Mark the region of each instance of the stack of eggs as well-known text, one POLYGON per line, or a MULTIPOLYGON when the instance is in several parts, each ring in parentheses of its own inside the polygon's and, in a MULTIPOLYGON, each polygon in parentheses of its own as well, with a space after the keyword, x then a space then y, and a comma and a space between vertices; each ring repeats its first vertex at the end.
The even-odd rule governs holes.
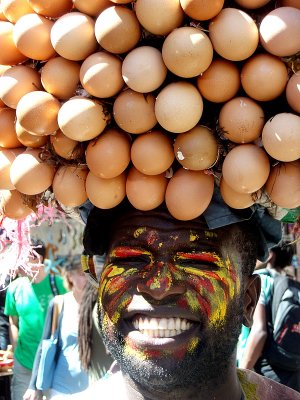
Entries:
POLYGON ((210 203, 215 185, 219 186, 224 201, 232 208, 241 209, 263 202, 279 209, 300 211, 300 82, 299 60, 300 44, 300 0, 237 0, 231 1, 213 0, 0 0, 0 184, 2 214, 14 219, 25 218, 50 191, 55 203, 64 207, 77 207, 88 199, 97 207, 107 209, 115 207, 126 197, 136 209, 151 210, 164 202, 172 215, 179 220, 190 220, 202 214, 210 203))

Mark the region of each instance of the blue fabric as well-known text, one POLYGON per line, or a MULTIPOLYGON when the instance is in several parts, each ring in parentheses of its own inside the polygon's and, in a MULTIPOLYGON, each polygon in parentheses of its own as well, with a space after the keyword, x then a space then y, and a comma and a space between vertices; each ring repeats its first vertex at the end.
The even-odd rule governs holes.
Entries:
POLYGON ((57 350, 58 340, 58 332, 56 331, 53 337, 49 339, 44 339, 42 342, 42 349, 40 362, 38 372, 36 384, 37 389, 41 390, 45 390, 49 389, 52 385, 53 377, 55 369, 56 361, 57 350))

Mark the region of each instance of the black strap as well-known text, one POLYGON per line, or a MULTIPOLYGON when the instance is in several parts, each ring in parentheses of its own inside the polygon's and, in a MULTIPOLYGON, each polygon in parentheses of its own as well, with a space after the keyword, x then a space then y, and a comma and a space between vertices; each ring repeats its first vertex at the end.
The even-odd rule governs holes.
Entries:
POLYGON ((59 294, 59 292, 56 284, 55 275, 51 274, 49 274, 50 284, 53 295, 55 296, 59 294))

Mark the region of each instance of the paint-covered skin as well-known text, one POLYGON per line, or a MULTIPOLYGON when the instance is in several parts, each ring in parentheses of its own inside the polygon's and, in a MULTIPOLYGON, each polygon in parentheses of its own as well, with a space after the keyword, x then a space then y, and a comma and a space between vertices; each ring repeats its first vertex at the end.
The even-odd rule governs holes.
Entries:
POLYGON ((204 333, 209 330, 221 328, 226 318, 229 304, 241 292, 241 286, 238 266, 229 256, 230 249, 225 249, 224 244, 221 248, 218 235, 208 230, 204 223, 189 221, 183 223, 172 218, 166 213, 148 216, 136 213, 118 222, 118 228, 112 240, 99 288, 99 301, 102 312, 102 326, 107 335, 115 335, 116 330, 124 337, 124 352, 128 355, 142 359, 162 359, 171 354, 174 359, 182 359, 187 352, 192 352, 199 344, 204 333))

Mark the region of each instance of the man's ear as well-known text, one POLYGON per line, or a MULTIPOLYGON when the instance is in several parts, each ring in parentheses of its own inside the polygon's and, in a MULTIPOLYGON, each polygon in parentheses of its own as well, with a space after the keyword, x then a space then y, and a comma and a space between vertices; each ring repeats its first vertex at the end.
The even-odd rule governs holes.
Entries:
POLYGON ((252 324, 254 311, 259 298, 261 287, 261 283, 260 276, 257 274, 253 274, 253 275, 247 278, 245 289, 244 301, 244 305, 243 312, 244 310, 243 319, 243 325, 248 326, 246 327, 251 327, 252 324))

